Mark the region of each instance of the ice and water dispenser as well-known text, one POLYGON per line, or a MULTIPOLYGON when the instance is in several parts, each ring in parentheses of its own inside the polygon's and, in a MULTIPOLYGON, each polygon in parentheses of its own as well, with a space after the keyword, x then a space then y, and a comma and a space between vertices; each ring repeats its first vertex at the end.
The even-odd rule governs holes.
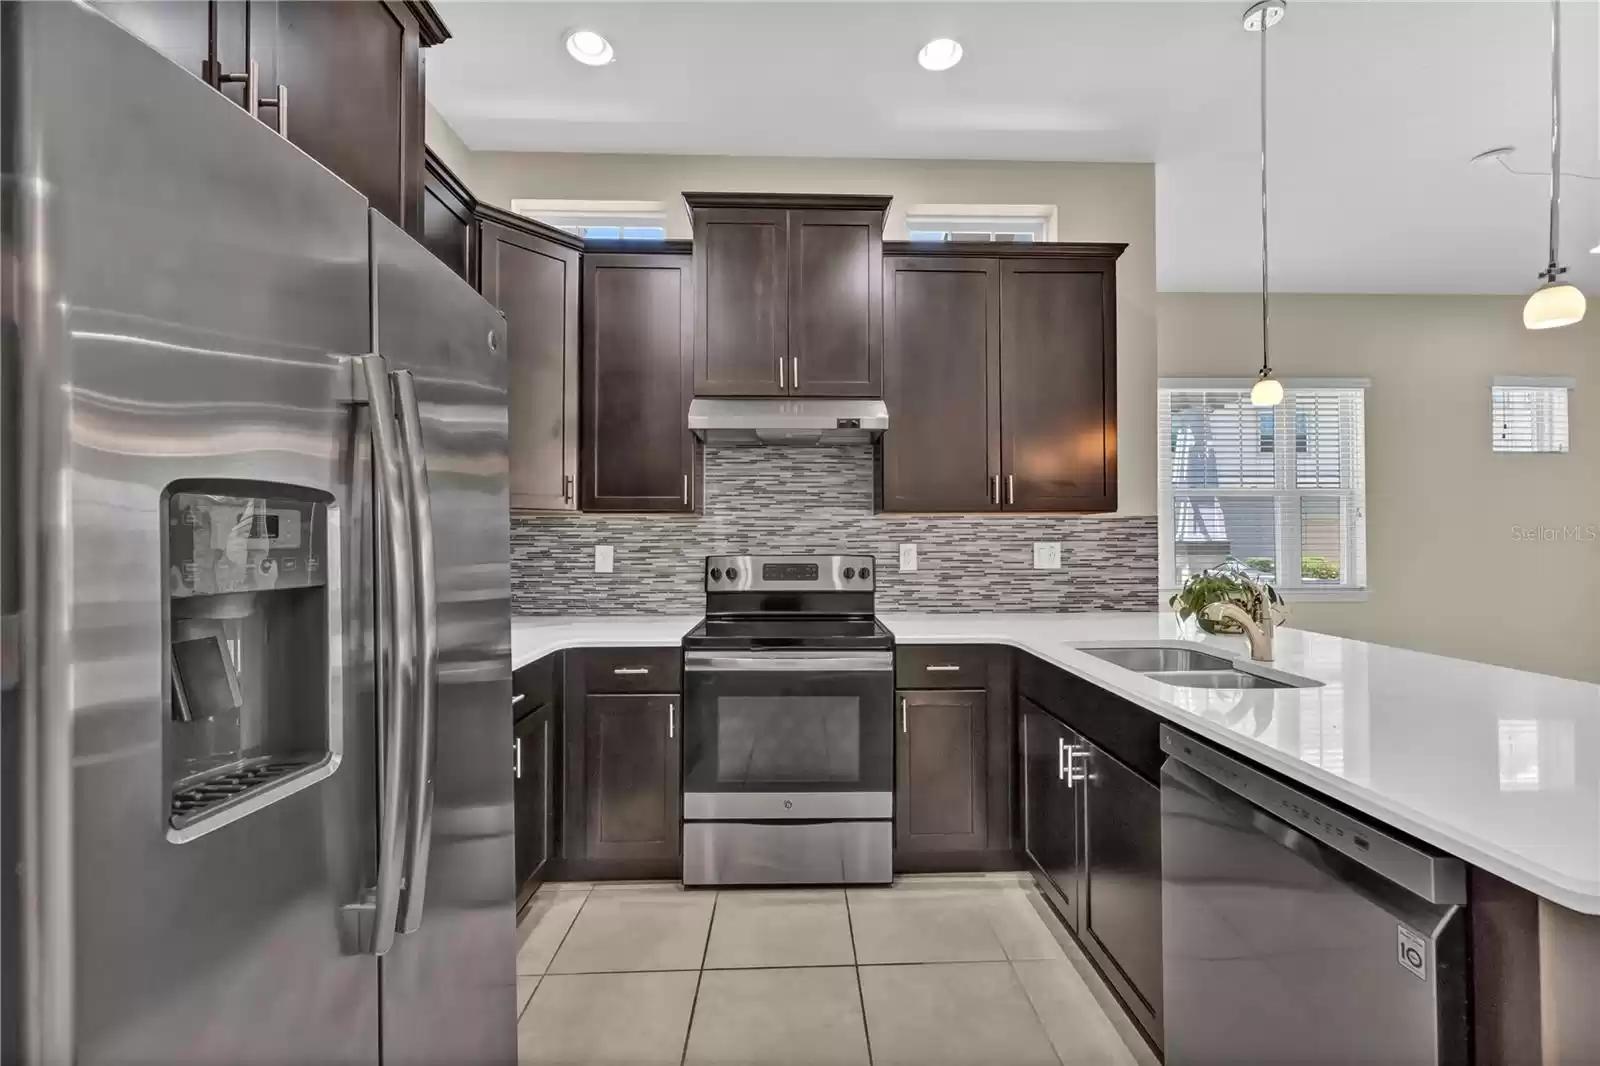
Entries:
POLYGON ((166 632, 170 711, 165 731, 169 838, 179 842, 203 835, 328 776, 337 764, 340 745, 339 597, 337 509, 331 495, 295 486, 239 481, 174 482, 165 495, 167 571, 166 632))

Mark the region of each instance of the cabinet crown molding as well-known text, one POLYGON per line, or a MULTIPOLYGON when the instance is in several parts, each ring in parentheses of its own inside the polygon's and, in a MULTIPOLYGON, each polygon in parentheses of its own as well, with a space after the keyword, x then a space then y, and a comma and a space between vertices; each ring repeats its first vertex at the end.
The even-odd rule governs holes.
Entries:
POLYGON ((586 239, 582 246, 585 254, 599 254, 616 253, 632 255, 688 255, 693 253, 693 240, 680 238, 655 241, 608 239, 586 239))
POLYGON ((479 219, 536 236, 575 250, 582 251, 586 245, 581 237, 543 222, 491 205, 479 202, 476 207, 476 214, 479 219))
POLYGON ((450 39, 452 35, 439 13, 429 0, 406 0, 406 7, 418 22, 421 36, 420 44, 425 48, 440 44, 450 39))
POLYGON ((1129 246, 1125 243, 1097 242, 920 242, 887 240, 882 243, 885 257, 932 257, 1010 259, 1048 258, 1071 259, 1117 259, 1129 246))
POLYGON ((884 195, 787 193, 707 192, 685 192, 681 194, 691 213, 702 208, 760 208, 806 210, 865 210, 886 213, 893 197, 884 195))

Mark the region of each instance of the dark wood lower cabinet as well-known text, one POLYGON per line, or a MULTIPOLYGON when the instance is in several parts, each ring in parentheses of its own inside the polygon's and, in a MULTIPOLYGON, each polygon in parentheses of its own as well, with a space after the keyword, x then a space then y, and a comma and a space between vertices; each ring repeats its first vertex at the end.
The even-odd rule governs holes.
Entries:
POLYGON ((1162 972, 1161 820, 1160 789, 1093 744, 1087 744, 1087 752, 1074 761, 1086 765, 1086 778, 1078 787, 1085 789, 1086 825, 1079 936, 1092 959, 1098 964, 1139 1023, 1159 1041, 1161 1032, 1162 972))
POLYGON ((901 854, 914 852, 981 851, 987 847, 987 703, 984 691, 937 690, 899 693, 901 728, 897 746, 896 803, 896 847, 901 854))
POLYGON ((1036 662, 1025 662, 1021 674, 1023 846, 1041 889, 1153 1046, 1160 1050, 1162 1038, 1161 792, 1148 770, 1159 765, 1159 751, 1145 753, 1136 741, 1151 713, 1077 680, 1036 662), (1109 731, 1106 738, 1134 754, 1140 769, 1133 768, 1069 724, 1084 721, 1106 723, 1113 704, 1118 716, 1132 726, 1109 731))
POLYGON ((553 784, 554 707, 547 703, 516 720, 513 733, 515 864, 518 906, 524 903, 537 887, 548 863, 553 856, 555 810, 553 784))
POLYGON ((618 860, 676 862, 680 855, 681 809, 677 695, 588 695, 585 701, 584 779, 586 831, 584 857, 591 862, 618 860))

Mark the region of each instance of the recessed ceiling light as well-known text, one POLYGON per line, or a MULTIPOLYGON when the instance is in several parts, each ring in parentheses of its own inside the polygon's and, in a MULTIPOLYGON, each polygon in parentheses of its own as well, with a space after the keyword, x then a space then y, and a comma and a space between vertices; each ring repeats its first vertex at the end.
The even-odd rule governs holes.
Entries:
POLYGON ((932 71, 944 71, 954 66, 962 59, 963 49, 959 42, 948 38, 938 38, 929 42, 918 53, 918 62, 923 68, 932 71))
POLYGON ((587 65, 600 66, 611 63, 614 59, 614 51, 611 43, 598 33, 587 30, 576 30, 568 35, 565 42, 568 53, 576 60, 587 65))

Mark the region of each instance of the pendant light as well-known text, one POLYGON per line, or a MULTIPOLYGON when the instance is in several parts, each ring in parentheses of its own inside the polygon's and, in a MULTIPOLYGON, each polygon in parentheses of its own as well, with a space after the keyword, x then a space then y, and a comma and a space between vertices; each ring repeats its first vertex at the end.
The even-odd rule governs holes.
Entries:
POLYGON ((1267 31, 1282 20, 1286 12, 1286 0, 1261 0, 1249 8, 1244 16, 1243 26, 1246 31, 1260 34, 1260 97, 1262 302, 1262 367, 1250 393, 1251 404, 1261 407, 1277 406, 1283 400, 1283 386, 1273 375, 1269 360, 1269 273, 1267 135, 1267 31))
POLYGON ((1567 268, 1558 264, 1561 157, 1560 96, 1560 0, 1551 0, 1552 30, 1551 59, 1551 160, 1549 258, 1546 270, 1539 275, 1546 282, 1530 296, 1523 310, 1524 326, 1529 329, 1547 329, 1563 327, 1581 321, 1586 311, 1586 298, 1577 287, 1560 280, 1567 268))

